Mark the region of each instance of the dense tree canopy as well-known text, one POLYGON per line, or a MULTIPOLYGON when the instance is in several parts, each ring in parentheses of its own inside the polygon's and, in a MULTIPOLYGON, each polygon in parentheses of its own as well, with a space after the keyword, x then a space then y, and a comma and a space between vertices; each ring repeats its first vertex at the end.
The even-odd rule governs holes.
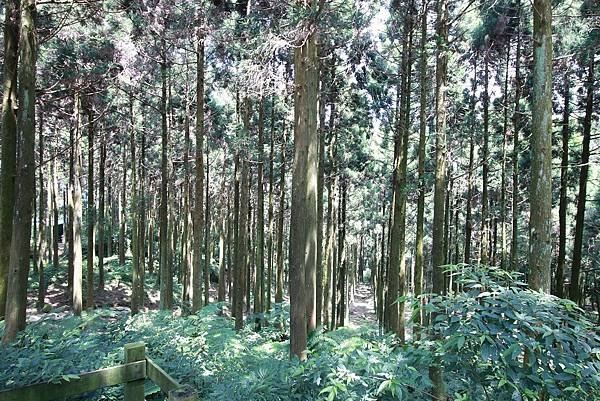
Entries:
POLYGON ((114 364, 114 349, 139 339, 155 348, 159 358, 207 399, 443 399, 552 400, 600 399, 599 321, 600 305, 600 170, 598 166, 598 63, 600 51, 600 6, 597 1, 331 0, 65 1, 5 0, 3 11, 3 94, 0 147, 0 312, 3 354, 0 391, 43 381, 70 380, 70 375, 114 364), (80 355, 89 352, 99 359, 93 364, 80 355))

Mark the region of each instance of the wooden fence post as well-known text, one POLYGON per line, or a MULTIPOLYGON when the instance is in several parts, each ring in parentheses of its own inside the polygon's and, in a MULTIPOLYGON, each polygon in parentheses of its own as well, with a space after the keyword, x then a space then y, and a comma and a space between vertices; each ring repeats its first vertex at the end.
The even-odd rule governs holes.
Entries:
MULTIPOLYGON (((124 401, 144 401, 144 385, 145 379, 141 379, 125 383, 124 401)), ((145 360, 145 343, 141 342, 137 342, 124 345, 125 363, 141 361, 145 360)))
POLYGON ((188 386, 183 386, 175 390, 171 390, 168 395, 168 401, 197 401, 198 399, 196 391, 192 387, 188 386))

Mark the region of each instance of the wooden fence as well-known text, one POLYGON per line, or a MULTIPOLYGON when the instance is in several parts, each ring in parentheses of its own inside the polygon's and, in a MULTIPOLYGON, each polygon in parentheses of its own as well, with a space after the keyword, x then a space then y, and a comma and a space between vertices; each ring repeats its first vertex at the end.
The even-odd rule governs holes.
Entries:
POLYGON ((147 378, 156 384, 168 397, 168 401, 197 401, 197 393, 190 387, 182 386, 146 355, 146 350, 144 342, 125 344, 124 351, 125 363, 120 365, 81 374, 76 378, 58 383, 42 383, 29 385, 21 388, 0 391, 0 401, 49 401, 86 393, 101 388, 124 384, 124 401, 144 401, 144 383, 147 378))

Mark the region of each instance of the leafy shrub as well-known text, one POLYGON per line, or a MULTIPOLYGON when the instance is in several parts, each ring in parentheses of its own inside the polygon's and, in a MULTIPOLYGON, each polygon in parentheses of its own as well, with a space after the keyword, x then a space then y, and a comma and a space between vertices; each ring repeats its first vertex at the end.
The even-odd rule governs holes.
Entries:
POLYGON ((464 286, 463 291, 446 297, 435 297, 427 308, 436 315, 431 333, 442 338, 438 350, 445 367, 445 377, 453 391, 459 394, 471 394, 469 399, 502 400, 538 400, 543 391, 553 400, 589 400, 600 399, 600 339, 597 329, 581 310, 573 302, 530 290, 519 279, 519 274, 486 267, 459 266, 449 270, 455 274, 460 271, 459 282, 464 286))

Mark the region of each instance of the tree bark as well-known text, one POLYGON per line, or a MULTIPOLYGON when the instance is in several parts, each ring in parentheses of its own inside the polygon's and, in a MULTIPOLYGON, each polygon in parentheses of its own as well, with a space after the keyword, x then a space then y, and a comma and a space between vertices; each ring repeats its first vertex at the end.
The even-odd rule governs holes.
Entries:
POLYGON ((413 334, 417 337, 420 327, 423 323, 423 312, 424 302, 419 299, 424 290, 424 220, 425 198, 425 165, 427 134, 426 130, 427 126, 427 96, 428 90, 427 61, 428 57, 426 48, 427 40, 427 0, 423 0, 420 31, 419 80, 419 134, 418 157, 418 195, 415 246, 414 278, 414 295, 418 300, 420 307, 419 311, 414 318, 413 334))
POLYGON ((316 254, 317 184, 318 168, 317 159, 318 139, 316 130, 317 116, 317 97, 318 77, 315 33, 309 33, 302 45, 294 49, 295 88, 294 111, 294 158, 292 182, 289 257, 290 271, 289 275, 290 313, 290 356, 305 360, 307 356, 307 331, 313 331, 316 325, 316 254))
POLYGON ((202 238, 204 230, 204 202, 203 198, 204 178, 203 148, 204 144, 204 38, 201 27, 198 26, 196 36, 197 43, 196 62, 197 60, 196 73, 197 82, 196 91, 196 127, 195 131, 196 139, 196 149, 195 153, 196 169, 195 173, 196 183, 194 196, 195 200, 194 205, 194 238, 193 242, 194 250, 194 256, 192 272, 192 289, 191 293, 192 301, 192 313, 198 311, 202 305, 201 280, 202 258, 201 252, 202 246, 202 238))
POLYGON ((4 80, 3 91, 1 137, 0 202, 0 319, 4 318, 6 309, 10 255, 15 199, 15 179, 17 172, 17 109, 18 105, 17 80, 17 70, 19 51, 20 0, 6 0, 5 4, 4 43, 4 57, 3 74, 4 80))
POLYGON ((562 145, 560 185, 559 206, 559 242, 558 257, 555 278, 555 296, 562 298, 565 296, 564 289, 564 276, 566 253, 567 212, 568 169, 569 135, 570 137, 569 126, 569 121, 570 107, 569 109, 570 94, 568 66, 564 73, 564 78, 563 95, 564 99, 562 129, 562 145))
POLYGON ((571 300, 578 304, 582 304, 584 300, 580 277, 583 239, 583 233, 585 218, 585 213, 589 167, 591 132, 594 98, 594 54, 588 54, 589 60, 587 83, 586 107, 583 125, 583 143, 579 184, 574 244, 569 296, 571 300))
POLYGON ((88 120, 88 162, 87 215, 87 266, 86 280, 87 284, 86 301, 86 309, 94 309, 94 287, 93 283, 95 251, 95 239, 96 217, 94 190, 94 126, 93 115, 91 109, 91 105, 87 105, 86 109, 88 120))
MULTIPOLYGON (((169 195, 168 191, 169 181, 168 155, 169 149, 169 136, 167 124, 167 82, 166 47, 165 40, 162 38, 162 50, 160 68, 162 84, 162 89, 160 110, 161 116, 161 180, 160 199, 159 222, 159 251, 160 257, 159 261, 160 277, 160 299, 159 306, 161 310, 168 310, 172 308, 172 277, 169 248, 170 249, 168 230, 169 226, 169 195)), ((202 191, 202 185, 199 190, 202 191)))
POLYGON ((481 235, 481 249, 480 260, 481 264, 485 265, 489 264, 488 256, 490 251, 489 234, 490 230, 489 215, 489 194, 488 190, 489 162, 489 56, 489 49, 486 49, 484 55, 484 82, 483 105, 483 134, 482 167, 482 191, 481 222, 482 226, 481 235))
POLYGON ((513 169, 512 186, 512 226, 511 243, 510 268, 514 271, 518 270, 518 220, 519 216, 518 212, 519 196, 519 146, 520 114, 521 78, 520 71, 521 45, 521 28, 520 30, 521 19, 520 12, 521 14, 520 1, 517 1, 517 43, 515 61, 515 91, 514 110, 512 120, 514 132, 513 137, 512 164, 513 169))
POLYGON ((44 269, 46 262, 47 247, 50 230, 50 225, 49 214, 51 206, 52 177, 44 177, 45 166, 44 161, 44 148, 45 144, 43 134, 42 116, 40 111, 38 115, 38 122, 39 138, 38 142, 39 156, 39 192, 40 192, 38 209, 39 211, 39 219, 37 259, 38 287, 38 298, 36 304, 37 311, 41 311, 44 305, 45 300, 46 286, 44 269))
POLYGON ((532 289, 549 293, 551 285, 551 278, 550 269, 552 253, 551 227, 552 221, 552 111, 552 5, 550 0, 534 0, 533 11, 534 20, 533 43, 534 49, 532 119, 531 150, 530 224, 530 236, 529 257, 530 271, 529 282, 532 289))
POLYGON ((82 310, 82 245, 81 241, 82 219, 82 206, 81 183, 82 168, 81 163, 81 113, 80 115, 81 103, 80 94, 76 92, 74 100, 74 140, 72 144, 73 148, 73 179, 71 192, 73 216, 72 231, 71 237, 72 241, 73 275, 73 291, 72 298, 73 308, 75 315, 80 315, 82 310))
MULTIPOLYGON (((448 5, 446 0, 437 0, 436 4, 437 10, 436 41, 436 111, 436 141, 435 145, 436 151, 434 197, 434 208, 432 242, 433 285, 432 292, 438 294, 444 294, 444 278, 443 265, 445 264, 443 238, 444 234, 443 229, 445 212, 444 207, 446 184, 446 101, 448 49, 448 5)), ((439 361, 434 361, 429 370, 429 375, 433 385, 433 399, 437 401, 445 400, 446 394, 441 367, 439 361)))
POLYGON ((99 276, 98 289, 103 289, 104 285, 104 259, 106 242, 105 239, 105 191, 106 193, 105 184, 106 147, 106 141, 103 134, 100 139, 100 153, 99 176, 99 183, 98 193, 99 197, 98 212, 98 220, 97 224, 98 228, 98 266, 99 276))
POLYGON ((21 9, 21 24, 19 34, 20 65, 18 71, 18 99, 19 107, 18 124, 20 135, 19 161, 16 180, 16 189, 14 222, 11 241, 5 325, 2 343, 6 344, 15 339, 18 330, 23 330, 25 326, 25 319, 31 231, 32 213, 32 206, 35 195, 35 94, 36 74, 37 44, 35 20, 36 10, 35 0, 26 0, 21 9))
POLYGON ((283 302, 283 294, 284 256, 283 252, 284 229, 285 205, 285 190, 286 158, 286 146, 285 123, 284 119, 284 126, 282 132, 282 138, 280 146, 281 159, 280 164, 279 200, 278 225, 276 255, 277 256, 276 263, 277 270, 276 273, 276 281, 275 302, 279 303, 283 302))

